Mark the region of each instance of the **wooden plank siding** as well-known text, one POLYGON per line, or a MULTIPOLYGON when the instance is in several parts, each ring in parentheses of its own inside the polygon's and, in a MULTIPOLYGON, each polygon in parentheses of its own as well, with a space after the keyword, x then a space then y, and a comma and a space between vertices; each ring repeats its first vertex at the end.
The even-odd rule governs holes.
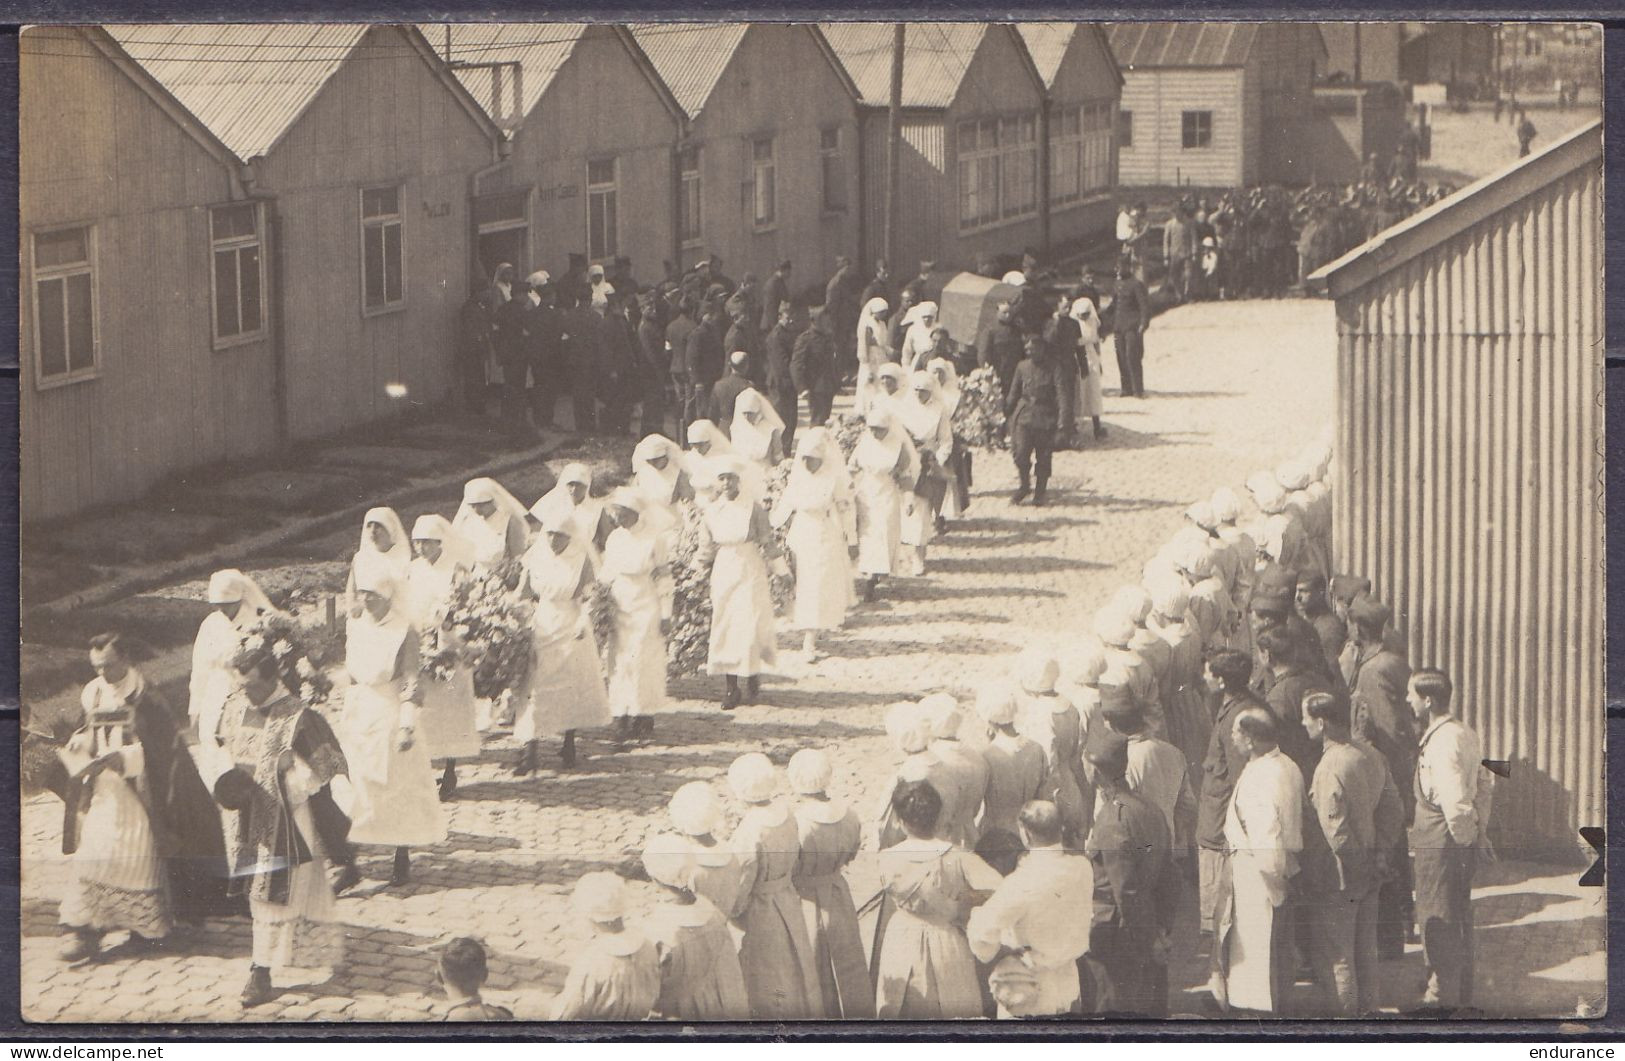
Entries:
POLYGON ((660 275, 660 263, 672 257, 675 220, 673 213, 673 145, 679 130, 674 116, 611 26, 588 27, 514 136, 508 162, 480 181, 480 194, 529 188, 529 261, 515 262, 521 277, 538 268, 560 277, 567 268, 569 252, 588 253, 587 165, 590 160, 614 158, 617 164, 618 230, 616 252, 632 259, 635 272, 645 283, 660 275), (583 115, 607 116, 602 120, 583 120, 583 115))
POLYGON ((23 34, 19 70, 21 273, 21 518, 33 522, 137 497, 174 469, 261 453, 275 443, 271 349, 266 340, 214 350, 210 287, 209 208, 233 197, 233 173, 141 87, 78 29, 38 27, 23 34), (94 378, 61 385, 42 384, 35 367, 30 232, 61 225, 93 225, 99 372, 94 378))
POLYGON ((268 156, 256 164, 264 190, 276 196, 282 234, 289 431, 294 440, 317 437, 401 412, 401 403, 385 394, 387 384, 404 384, 411 404, 432 403, 444 397, 453 380, 453 342, 457 313, 470 285, 470 173, 492 160, 494 148, 480 122, 461 105, 398 26, 370 28, 353 57, 342 65, 268 156), (401 308, 372 315, 363 313, 360 216, 362 188, 401 185, 405 301, 401 308))
POLYGON ((1452 676, 1461 717, 1482 736, 1486 757, 1511 760, 1511 776, 1497 783, 1491 833, 1503 858, 1573 855, 1578 826, 1600 824, 1604 810, 1604 736, 1602 339, 1602 151, 1600 127, 1594 127, 1445 203, 1455 208, 1388 231, 1384 253, 1357 251, 1324 270, 1338 305, 1340 348, 1336 388, 1335 558, 1338 569, 1368 575, 1378 596, 1392 604, 1414 666, 1440 666, 1452 676))
POLYGON ((835 257, 859 253, 859 134, 855 100, 822 51, 812 25, 753 23, 744 33, 707 100, 684 132, 683 146, 698 147, 701 172, 701 236, 681 248, 684 268, 708 256, 721 255, 725 272, 736 278, 749 271, 764 278, 781 259, 793 262, 794 287, 821 281, 833 272, 835 257), (772 136, 775 155, 776 222, 757 228, 752 217, 752 138, 772 136), (838 210, 824 210, 820 141, 823 129, 837 130, 846 204, 838 210))
POLYGON ((1120 108, 1133 114, 1133 145, 1119 148, 1119 181, 1128 186, 1166 186, 1185 184, 1208 187, 1231 187, 1250 182, 1249 162, 1258 155, 1253 145, 1257 124, 1252 121, 1242 68, 1134 68, 1126 71, 1120 108), (1212 111, 1212 143, 1208 148, 1182 148, 1182 115, 1187 110, 1212 111))
MULTIPOLYGON (((956 224, 956 207, 949 198, 950 184, 945 169, 945 134, 940 113, 904 113, 900 161, 902 193, 899 198, 899 222, 896 261, 890 264, 893 276, 912 277, 921 261, 932 260, 948 268, 949 226, 956 224)), ((885 257, 886 166, 889 119, 885 110, 865 108, 863 119, 864 196, 863 257, 866 264, 885 257)))

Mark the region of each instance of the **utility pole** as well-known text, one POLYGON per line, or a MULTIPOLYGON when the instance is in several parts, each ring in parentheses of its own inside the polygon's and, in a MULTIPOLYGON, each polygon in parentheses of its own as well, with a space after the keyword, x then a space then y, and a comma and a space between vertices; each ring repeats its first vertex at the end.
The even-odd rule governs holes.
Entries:
POLYGON ((1362 83, 1362 49, 1361 26, 1359 22, 1354 22, 1353 27, 1353 80, 1357 84, 1362 83))
POLYGON ((898 268, 898 238, 900 234, 899 213, 901 190, 900 173, 902 132, 901 113, 906 26, 899 22, 894 29, 892 64, 890 85, 885 226, 885 257, 889 267, 894 270, 898 268))

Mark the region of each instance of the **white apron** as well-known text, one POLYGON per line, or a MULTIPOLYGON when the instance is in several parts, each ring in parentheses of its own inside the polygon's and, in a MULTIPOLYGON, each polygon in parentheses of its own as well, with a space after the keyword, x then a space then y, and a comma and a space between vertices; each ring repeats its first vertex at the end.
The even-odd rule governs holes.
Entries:
POLYGON ((708 673, 749 677, 761 674, 776 664, 774 617, 768 569, 760 547, 751 535, 754 504, 744 499, 718 502, 706 510, 705 520, 716 547, 710 582, 712 614, 707 667, 708 673))
POLYGON ((346 692, 341 741, 350 770, 352 796, 350 840, 354 843, 414 847, 434 844, 446 839, 446 825, 426 747, 420 737, 405 752, 398 748, 398 732, 402 718, 401 679, 397 675, 402 641, 411 628, 404 621, 379 627, 365 619, 353 620, 345 664, 353 683, 346 692), (357 621, 374 626, 373 630, 355 631, 357 621))
POLYGON ((662 609, 660 593, 654 572, 664 561, 661 536, 653 533, 638 534, 621 527, 611 534, 606 544, 603 569, 615 606, 613 635, 608 652, 610 708, 614 716, 638 716, 658 711, 666 706, 667 643, 661 629, 662 609))

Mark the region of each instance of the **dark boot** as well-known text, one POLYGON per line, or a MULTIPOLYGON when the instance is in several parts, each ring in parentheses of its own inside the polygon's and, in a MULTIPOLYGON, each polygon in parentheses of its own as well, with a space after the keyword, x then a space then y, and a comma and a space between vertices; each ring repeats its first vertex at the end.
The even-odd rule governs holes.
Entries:
POLYGON ((633 736, 641 740, 648 740, 653 738, 654 728, 652 716, 639 716, 634 719, 633 726, 633 736))
POLYGON ((870 603, 874 602, 876 594, 878 582, 878 576, 870 576, 865 583, 863 593, 863 599, 865 603, 870 603))
POLYGON ((737 677, 733 675, 725 675, 725 693, 721 705, 723 711, 733 711, 742 700, 737 677))
POLYGON ((744 704, 753 705, 757 703, 760 687, 760 680, 758 676, 752 675, 747 678, 745 687, 744 704))
POLYGON ((392 872, 389 885, 394 886, 404 885, 410 881, 411 871, 408 848, 398 846, 395 850, 392 872))
POLYGON ((443 802, 453 799, 458 788, 458 781, 454 759, 448 759, 439 782, 439 799, 443 802))
POLYGON ((1030 472, 1026 467, 1018 468, 1019 484, 1011 499, 1013 504, 1020 504, 1028 497, 1031 491, 1030 482, 1030 472))
POLYGON ((566 768, 573 768, 576 764, 577 758, 576 753, 575 730, 571 729, 564 732, 560 756, 561 764, 566 768))
POLYGON ((1038 477, 1036 485, 1036 489, 1033 496, 1033 503, 1036 507, 1045 505, 1047 498, 1047 477, 1038 477))
POLYGON ((252 1008, 270 1002, 276 997, 277 993, 271 982, 269 969, 263 966, 251 965, 249 976, 241 995, 241 1004, 243 1008, 252 1008))
POLYGON ((1098 418, 1094 420, 1093 435, 1096 440, 1101 440, 1107 438, 1107 431, 1098 418))
POLYGON ((360 872, 353 860, 339 865, 338 870, 332 880, 332 886, 335 896, 339 895, 356 885, 361 879, 360 872))
POLYGON ((525 776, 535 771, 537 767, 536 754, 537 750, 535 741, 527 741, 521 751, 518 758, 512 768, 512 772, 518 776, 525 776))
POLYGON ((615 719, 615 731, 613 739, 618 749, 623 748, 630 742, 632 734, 632 719, 628 716, 620 716, 615 719))
POLYGON ((65 933, 59 948, 59 959, 70 964, 89 961, 99 954, 101 933, 91 928, 72 928, 65 933))

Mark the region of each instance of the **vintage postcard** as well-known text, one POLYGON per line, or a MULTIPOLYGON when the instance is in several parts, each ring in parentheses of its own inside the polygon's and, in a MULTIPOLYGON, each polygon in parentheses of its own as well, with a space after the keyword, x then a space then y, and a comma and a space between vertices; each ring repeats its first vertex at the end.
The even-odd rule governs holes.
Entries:
POLYGON ((1602 29, 1592 23, 882 22, 33 25, 21 33, 22 1017, 31 1022, 673 1021, 1595 1017, 1605 1012, 1605 902, 1582 831, 1603 824, 1602 29))

